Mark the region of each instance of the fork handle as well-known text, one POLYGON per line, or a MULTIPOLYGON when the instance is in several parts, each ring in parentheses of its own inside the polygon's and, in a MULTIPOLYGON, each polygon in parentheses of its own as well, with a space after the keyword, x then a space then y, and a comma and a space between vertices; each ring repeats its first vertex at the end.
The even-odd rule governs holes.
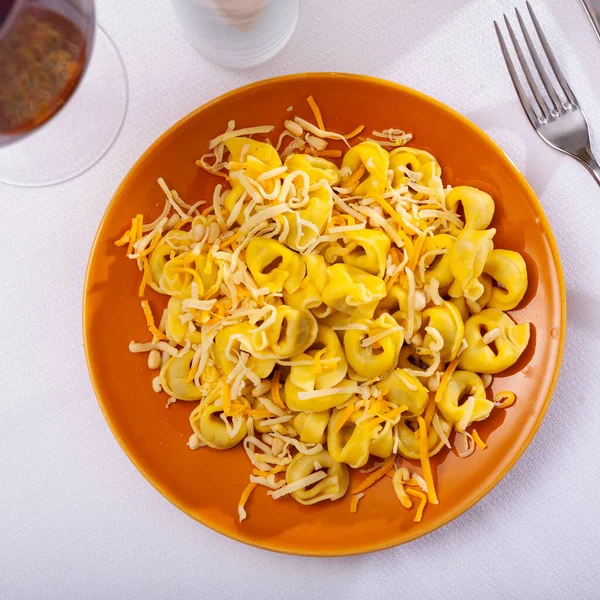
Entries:
POLYGON ((600 185, 600 166, 596 160, 592 152, 590 145, 589 144, 576 154, 576 158, 585 166, 592 175, 598 184, 600 185))
POLYGON ((582 3, 591 22, 598 37, 600 38, 600 6, 596 0, 581 0, 582 3))

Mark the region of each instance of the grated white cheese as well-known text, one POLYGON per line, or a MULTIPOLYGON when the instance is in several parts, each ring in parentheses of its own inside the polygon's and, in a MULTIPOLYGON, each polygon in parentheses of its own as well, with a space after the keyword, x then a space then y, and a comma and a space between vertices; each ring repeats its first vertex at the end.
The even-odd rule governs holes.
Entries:
POLYGON ((176 356, 178 352, 177 348, 164 341, 160 341, 155 343, 138 343, 131 341, 129 345, 129 351, 133 353, 137 353, 148 352, 155 349, 166 353, 171 356, 176 356))
POLYGON ((327 473, 323 471, 318 471, 290 484, 286 485, 275 491, 270 491, 266 493, 274 498, 272 499, 277 499, 284 496, 316 483, 327 477, 327 473))
POLYGON ((410 476, 416 481, 423 492, 428 493, 428 487, 426 481, 418 474, 414 472, 410 476))
POLYGON ((373 344, 386 337, 395 333, 404 330, 401 326, 397 325, 373 335, 365 338, 361 342, 361 347, 365 348, 373 344))
POLYGON ((502 333, 500 329, 498 328, 494 328, 486 333, 482 338, 482 342, 485 344, 489 344, 491 343, 500 337, 502 333))
POLYGON ((165 194, 172 208, 177 212, 181 219, 186 219, 187 215, 186 214, 177 203, 174 198, 170 190, 162 177, 157 178, 157 182, 165 194))
POLYGON ((294 121, 299 125, 305 130, 320 138, 342 140, 350 147, 346 139, 343 135, 336 133, 320 129, 314 125, 299 116, 294 117, 294 121))
POLYGON ((232 138, 249 136, 255 134, 263 134, 270 133, 274 128, 274 126, 271 125, 267 126, 258 126, 228 131, 210 140, 208 147, 211 151, 218 145, 232 138))
POLYGON ((444 339, 439 331, 435 328, 431 326, 425 326, 425 332, 431 336, 433 340, 429 345, 429 349, 435 352, 440 352, 444 346, 444 339))
POLYGON ((432 424, 436 433, 441 441, 449 448, 452 448, 448 438, 444 432, 441 423, 439 416, 438 416, 437 412, 433 415, 432 424))

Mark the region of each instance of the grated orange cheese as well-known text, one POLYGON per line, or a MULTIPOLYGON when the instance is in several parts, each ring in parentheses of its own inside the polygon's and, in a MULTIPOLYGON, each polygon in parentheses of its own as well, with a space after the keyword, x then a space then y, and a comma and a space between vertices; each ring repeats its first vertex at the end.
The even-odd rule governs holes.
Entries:
POLYGON ((136 217, 136 218, 138 222, 134 243, 138 241, 142 238, 143 232, 143 215, 139 214, 136 217))
POLYGON ((323 120, 321 112, 317 104, 312 95, 307 98, 307 102, 311 109, 315 117, 318 127, 322 130, 326 130, 323 120))
POLYGON ((346 408, 344 408, 334 428, 334 433, 338 433, 343 427, 355 410, 354 403, 350 403, 346 408))
POLYGON ((238 503, 238 508, 239 522, 243 521, 246 517, 246 512, 244 508, 251 494, 258 484, 254 483, 249 483, 244 489, 241 495, 240 499, 238 503))
POLYGON ((427 497, 422 491, 418 491, 407 487, 406 492, 407 494, 421 500, 414 518, 414 522, 421 522, 422 518, 425 507, 427 503, 427 497))
POLYGON ((435 489, 429 458, 427 427, 423 418, 419 416, 418 418, 419 430, 419 445, 421 465, 428 490, 429 501, 433 504, 438 504, 438 501, 435 489))
POLYGON ((364 125, 360 125, 349 133, 343 136, 346 140, 354 138, 362 132, 365 126, 364 125))
POLYGON ((360 180, 366 171, 365 167, 361 164, 359 168, 352 174, 345 184, 345 188, 351 193, 358 184, 360 180))
POLYGON ((202 282, 201 278, 199 274, 196 270, 189 267, 181 267, 177 268, 174 268, 173 271, 175 273, 186 273, 190 275, 191 275, 192 279, 196 281, 199 285, 203 285, 202 282))
POLYGON ((148 285, 152 279, 150 267, 148 260, 146 256, 141 257, 142 266, 143 270, 143 274, 138 291, 138 295, 141 299, 144 296, 146 285, 148 285))
POLYGON ((428 428, 432 420, 435 413, 436 408, 435 395, 430 395, 429 400, 425 410, 424 419, 426 427, 428 428))
POLYGON ((192 222, 192 218, 188 219, 181 220, 172 227, 173 230, 180 230, 186 225, 192 222))
POLYGON ((442 377, 438 388, 435 394, 435 402, 438 403, 441 401, 444 392, 454 372, 458 365, 459 361, 456 359, 449 363, 442 377))
POLYGON ((324 348, 315 353, 314 359, 314 369, 315 373, 320 373, 322 372, 324 367, 323 366, 321 362, 321 360, 322 356, 326 353, 327 349, 328 348, 324 348))
POLYGON ((413 247, 411 256, 409 261, 408 266, 412 271, 414 271, 416 267, 425 239, 424 235, 418 237, 413 247))
POLYGON ((364 491, 373 485, 383 477, 384 477, 389 470, 393 468, 396 457, 392 455, 387 459, 385 461, 381 467, 372 473, 360 483, 355 486, 351 484, 350 491, 351 494, 357 494, 364 491))
POLYGON ((279 473, 287 469, 287 465, 276 465, 267 472, 256 468, 253 469, 253 474, 257 476, 265 477, 279 473))
POLYGON ((219 250, 221 250, 231 244, 241 235, 241 231, 239 229, 234 235, 230 237, 219 245, 219 250))
POLYGON ((386 286, 386 291, 389 292, 390 290, 399 278, 402 273, 401 271, 398 271, 388 279, 386 286))
POLYGON ((120 247, 125 245, 129 243, 131 235, 131 232, 129 228, 118 240, 114 242, 115 246, 120 247))
POLYGON ((133 249, 133 245, 136 240, 137 228, 138 222, 137 217, 132 218, 132 223, 131 228, 129 232, 129 241, 126 255, 131 255, 133 249))
POLYGON ((364 497, 364 493, 359 493, 351 496, 350 509, 350 513, 353 514, 357 512, 360 499, 364 497))
POLYGON ((147 248, 138 254, 139 259, 140 258, 148 255, 155 249, 162 237, 160 233, 157 233, 152 239, 150 243, 147 248))
POLYGON ((512 405, 516 400, 516 396, 513 392, 509 391, 501 391, 496 394, 494 398, 494 402, 497 408, 506 408, 512 405))
POLYGON ((144 314, 149 331, 160 340, 165 340, 167 339, 164 333, 161 332, 155 325, 154 318, 151 309, 147 300, 143 299, 141 302, 142 309, 144 314))
POLYGON ((473 439, 477 446, 483 450, 487 449, 487 444, 483 441, 476 430, 477 429, 473 429, 471 433, 473 439))
POLYGON ((408 253, 412 256, 413 249, 413 245, 411 241, 403 230, 404 228, 404 222, 400 214, 379 194, 375 193, 373 196, 374 200, 385 210, 400 227, 397 232, 398 236, 402 239, 408 253))
POLYGON ((186 378, 186 382, 188 383, 192 382, 195 378, 197 371, 197 365, 191 368, 186 378))

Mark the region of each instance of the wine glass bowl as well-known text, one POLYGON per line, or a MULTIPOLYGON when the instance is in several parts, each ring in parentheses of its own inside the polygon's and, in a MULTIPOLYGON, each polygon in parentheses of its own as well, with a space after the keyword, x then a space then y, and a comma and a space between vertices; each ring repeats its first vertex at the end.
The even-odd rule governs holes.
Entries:
POLYGON ((16 0, 12 2, 1 1, 0 17, 0 145, 12 142, 41 126, 61 109, 75 90, 84 73, 89 60, 94 36, 94 8, 92 0, 16 0))
POLYGON ((128 89, 125 65, 116 46, 107 32, 95 21, 94 0, 0 0, 0 183, 25 187, 38 187, 56 184, 76 177, 97 163, 106 153, 117 138, 127 111, 128 89))

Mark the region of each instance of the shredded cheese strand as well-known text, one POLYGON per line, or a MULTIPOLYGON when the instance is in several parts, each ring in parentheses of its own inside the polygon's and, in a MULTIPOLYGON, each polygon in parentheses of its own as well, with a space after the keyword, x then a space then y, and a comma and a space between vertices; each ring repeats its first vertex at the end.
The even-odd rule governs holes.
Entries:
POLYGON ((350 486, 350 494, 357 494, 363 492, 385 476, 388 471, 393 468, 396 457, 392 455, 386 460, 380 468, 372 473, 359 484, 350 486))
POLYGON ((429 458, 427 427, 423 418, 419 416, 417 419, 419 426, 419 443, 421 466, 424 474, 424 478, 427 484, 429 501, 433 504, 438 504, 438 501, 435 489, 429 458))
POLYGON ((154 318, 150 307, 148 301, 145 299, 141 301, 142 309, 145 317, 147 326, 150 332, 159 340, 167 340, 166 335, 158 329, 155 325, 154 318))

